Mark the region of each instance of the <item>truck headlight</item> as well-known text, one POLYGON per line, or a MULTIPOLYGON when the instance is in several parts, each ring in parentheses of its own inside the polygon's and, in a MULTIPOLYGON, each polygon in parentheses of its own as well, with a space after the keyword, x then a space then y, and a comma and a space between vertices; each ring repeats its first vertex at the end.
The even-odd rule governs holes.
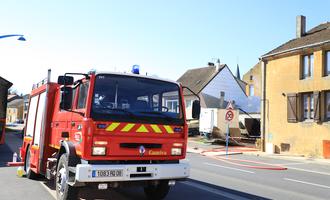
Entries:
POLYGON ((171 155, 174 156, 178 156, 182 155, 182 148, 172 148, 171 151, 171 155))
POLYGON ((97 156, 102 155, 106 155, 106 147, 93 147, 92 150, 92 155, 97 156))

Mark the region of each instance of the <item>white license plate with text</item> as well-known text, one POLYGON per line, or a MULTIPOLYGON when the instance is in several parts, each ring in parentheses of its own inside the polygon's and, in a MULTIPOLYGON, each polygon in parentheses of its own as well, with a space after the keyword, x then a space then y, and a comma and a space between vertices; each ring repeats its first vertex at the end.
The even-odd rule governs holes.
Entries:
POLYGON ((115 169, 111 170, 93 170, 92 173, 92 177, 122 177, 123 175, 123 170, 121 169, 115 169))

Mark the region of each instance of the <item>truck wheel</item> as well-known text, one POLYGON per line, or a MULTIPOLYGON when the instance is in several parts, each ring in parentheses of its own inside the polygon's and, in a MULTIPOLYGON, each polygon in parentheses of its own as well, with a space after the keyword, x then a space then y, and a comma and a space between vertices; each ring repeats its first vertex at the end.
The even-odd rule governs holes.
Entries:
POLYGON ((168 185, 168 181, 161 181, 160 184, 156 185, 150 185, 144 188, 144 192, 147 198, 147 199, 154 200, 160 200, 165 198, 168 193, 170 189, 170 186, 168 185))
POLYGON ((56 195, 58 200, 73 200, 78 198, 78 188, 73 187, 67 184, 69 174, 68 165, 68 155, 66 154, 64 154, 60 157, 57 168, 55 181, 56 189, 56 195))
POLYGON ((30 148, 28 146, 26 153, 24 165, 24 169, 26 173, 26 177, 29 179, 35 179, 37 178, 37 174, 33 171, 32 170, 30 166, 31 160, 30 148))

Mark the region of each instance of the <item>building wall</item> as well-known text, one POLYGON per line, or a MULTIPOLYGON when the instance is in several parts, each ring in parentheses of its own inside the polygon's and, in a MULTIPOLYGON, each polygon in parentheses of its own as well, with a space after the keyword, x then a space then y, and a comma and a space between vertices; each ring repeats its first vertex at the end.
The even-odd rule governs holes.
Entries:
POLYGON ((290 149, 289 153, 294 154, 302 154, 306 156, 322 157, 323 147, 322 140, 330 140, 330 122, 324 122, 319 124, 315 122, 309 122, 287 123, 287 98, 286 94, 291 93, 309 92, 325 90, 330 90, 330 77, 322 77, 323 53, 320 49, 319 51, 314 52, 314 74, 312 79, 308 80, 300 80, 300 55, 294 55, 269 61, 266 66, 266 118, 265 122, 266 126, 266 142, 271 142, 280 150, 281 143, 285 143, 290 144, 290 149))
POLYGON ((253 85, 254 87, 254 96, 262 97, 261 96, 261 62, 258 62, 257 64, 246 73, 243 75, 243 79, 242 80, 247 83, 245 91, 247 96, 250 96, 250 85, 253 85), (253 77, 251 81, 250 79, 251 75, 253 77))
POLYGON ((19 120, 23 119, 23 105, 16 107, 8 107, 7 110, 6 123, 13 123, 17 121, 15 120, 19 120))
POLYGON ((220 92, 223 91, 225 92, 225 97, 223 98, 227 101, 231 101, 234 100, 236 105, 241 107, 247 104, 247 98, 244 92, 233 76, 228 67, 223 68, 219 73, 201 92, 202 93, 213 96, 217 98, 220 98, 220 92))

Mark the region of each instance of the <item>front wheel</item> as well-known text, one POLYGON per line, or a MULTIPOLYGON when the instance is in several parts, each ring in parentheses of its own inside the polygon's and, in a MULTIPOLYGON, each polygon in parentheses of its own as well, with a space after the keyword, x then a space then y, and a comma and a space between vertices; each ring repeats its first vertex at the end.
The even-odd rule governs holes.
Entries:
POLYGON ((150 185, 144 188, 144 192, 147 198, 147 199, 154 200, 160 200, 165 198, 168 193, 170 189, 170 186, 168 185, 168 181, 161 181, 160 184, 156 185, 150 185))
POLYGON ((31 164, 30 165, 31 161, 31 158, 30 147, 28 147, 26 153, 24 165, 24 169, 26 173, 26 177, 29 179, 35 179, 37 178, 37 174, 33 171, 32 170, 30 166, 31 164))
POLYGON ((69 185, 68 184, 69 173, 68 166, 68 158, 67 154, 64 154, 60 157, 57 168, 55 181, 56 187, 56 195, 58 200, 73 200, 78 199, 78 188, 73 187, 69 185))

